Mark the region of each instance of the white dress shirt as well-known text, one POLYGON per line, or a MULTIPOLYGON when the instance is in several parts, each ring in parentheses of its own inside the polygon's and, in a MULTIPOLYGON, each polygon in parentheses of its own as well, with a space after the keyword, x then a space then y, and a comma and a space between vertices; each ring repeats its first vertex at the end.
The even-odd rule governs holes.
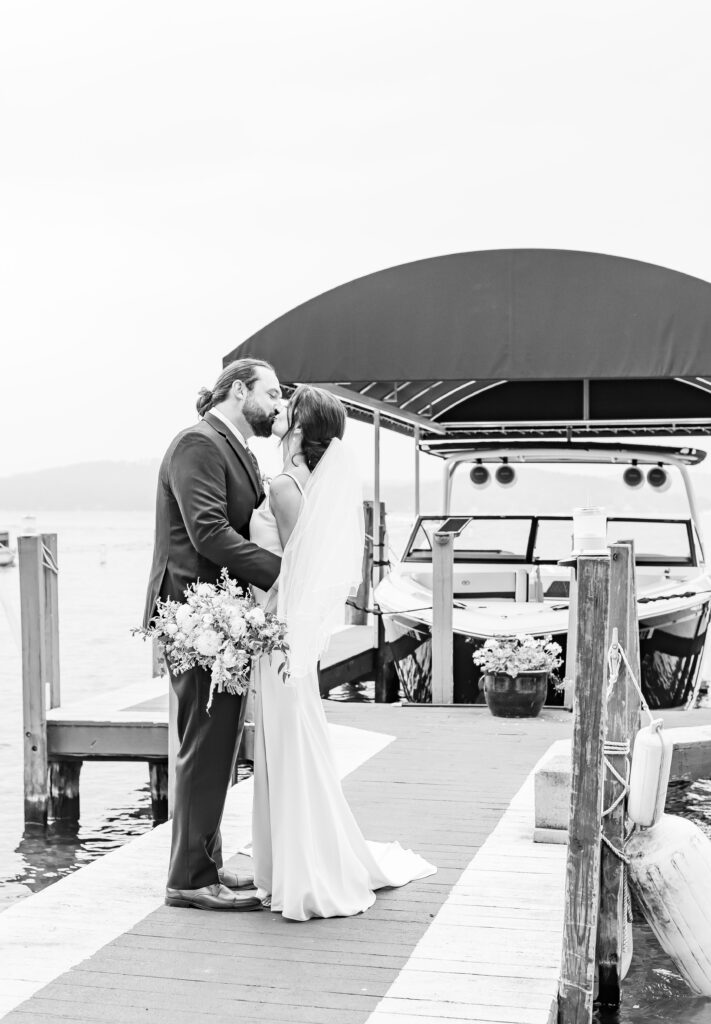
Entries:
POLYGON ((218 410, 213 408, 208 411, 222 421, 229 429, 243 447, 249 451, 247 443, 244 437, 231 421, 222 413, 218 410))

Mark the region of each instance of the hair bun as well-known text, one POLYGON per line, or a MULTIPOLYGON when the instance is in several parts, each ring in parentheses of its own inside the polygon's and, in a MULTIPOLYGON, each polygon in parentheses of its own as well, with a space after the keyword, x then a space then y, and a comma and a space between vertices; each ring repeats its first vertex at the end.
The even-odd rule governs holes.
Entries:
POLYGON ((197 411, 200 416, 203 416, 211 407, 213 403, 214 393, 212 390, 202 386, 199 391, 196 406, 197 411))

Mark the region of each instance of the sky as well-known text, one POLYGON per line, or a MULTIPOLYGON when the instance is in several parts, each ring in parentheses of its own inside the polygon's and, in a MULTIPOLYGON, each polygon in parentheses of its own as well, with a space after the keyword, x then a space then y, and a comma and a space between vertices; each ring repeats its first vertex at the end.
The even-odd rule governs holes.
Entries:
MULTIPOLYGON (((2 367, 0 475, 97 459, 141 459, 159 457, 176 431, 193 421, 196 390, 215 381, 224 353, 288 309, 340 283, 398 263, 452 252, 511 247, 582 249, 641 259, 711 280, 710 136, 709 124, 711 7, 701 0, 599 0, 594 4, 547 0, 388 0, 269 2, 185 0, 2 0, 0 7, 0 336, 2 367)), ((386 435, 382 468, 387 479, 412 476, 411 442, 386 435)), ((373 457, 370 429, 354 423, 348 432, 366 473, 373 457)))

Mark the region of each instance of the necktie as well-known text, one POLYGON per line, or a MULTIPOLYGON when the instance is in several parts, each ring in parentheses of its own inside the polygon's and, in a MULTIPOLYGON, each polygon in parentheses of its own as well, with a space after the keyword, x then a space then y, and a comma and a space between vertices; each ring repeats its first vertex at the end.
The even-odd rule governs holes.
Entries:
POLYGON ((250 458, 254 471, 256 479, 259 484, 261 489, 261 473, 258 461, 256 457, 252 451, 247 447, 246 450, 250 458))

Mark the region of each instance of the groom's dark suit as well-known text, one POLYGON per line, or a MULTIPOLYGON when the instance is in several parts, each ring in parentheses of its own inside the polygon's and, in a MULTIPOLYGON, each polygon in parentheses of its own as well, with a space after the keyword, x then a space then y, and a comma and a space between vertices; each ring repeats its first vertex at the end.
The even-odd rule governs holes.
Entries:
MULTIPOLYGON (((161 465, 158 483, 154 555, 144 617, 144 626, 154 617, 157 597, 183 601, 185 587, 196 581, 215 583, 223 566, 242 586, 251 583, 267 591, 279 575, 280 558, 248 541, 250 516, 264 495, 252 456, 219 418, 208 412, 202 421, 180 433, 170 445, 161 465)), ((178 889, 194 889, 217 882, 221 860, 219 826, 240 737, 242 698, 216 693, 209 716, 206 711, 210 682, 210 673, 198 668, 170 678, 178 699, 178 732, 180 747, 177 758, 171 858, 168 886, 178 889)))

